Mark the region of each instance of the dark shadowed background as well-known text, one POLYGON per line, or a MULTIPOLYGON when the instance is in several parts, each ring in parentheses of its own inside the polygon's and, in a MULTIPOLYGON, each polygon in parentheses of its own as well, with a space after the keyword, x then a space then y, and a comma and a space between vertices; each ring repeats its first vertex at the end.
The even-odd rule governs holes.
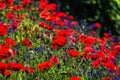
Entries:
MULTIPOLYGON (((82 19, 86 19, 86 21, 90 24, 94 23, 95 22, 100 22, 102 24, 102 28, 100 30, 101 33, 106 32, 111 32, 113 36, 114 35, 116 37, 118 37, 120 34, 120 0, 50 0, 50 2, 54 2, 58 4, 59 5, 59 9, 62 11, 67 12, 69 14, 71 14, 75 16, 75 17, 78 21, 82 19)), ((103 35, 101 34, 100 34, 101 36, 103 35)))

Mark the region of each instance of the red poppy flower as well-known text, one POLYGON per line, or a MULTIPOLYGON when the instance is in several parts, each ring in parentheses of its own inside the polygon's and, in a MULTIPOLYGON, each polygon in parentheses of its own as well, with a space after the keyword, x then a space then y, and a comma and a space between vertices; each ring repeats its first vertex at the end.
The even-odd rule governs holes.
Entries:
POLYGON ((10 21, 10 19, 14 20, 15 18, 14 14, 10 13, 7 13, 6 15, 7 19, 9 19, 10 21))
POLYGON ((93 60, 94 60, 98 59, 98 55, 96 54, 89 54, 90 58, 93 60))
POLYGON ((78 25, 78 22, 77 21, 73 21, 72 20, 71 25, 78 25))
POLYGON ((98 22, 97 22, 93 25, 97 28, 101 28, 101 24, 98 22))
POLYGON ((47 4, 46 3, 42 3, 39 5, 39 9, 42 10, 46 8, 47 4))
POLYGON ((39 9, 45 9, 48 4, 48 0, 40 0, 39 9))
POLYGON ((104 34, 104 37, 109 37, 109 35, 106 31, 104 34))
POLYGON ((115 56, 111 53, 107 53, 107 56, 109 60, 115 60, 115 56))
POLYGON ((8 66, 2 62, 0 62, 0 73, 3 73, 7 70, 8 66))
POLYGON ((48 3, 48 0, 40 0, 40 3, 48 3))
POLYGON ((10 71, 5 71, 4 74, 5 76, 10 77, 11 73, 10 71))
POLYGON ((11 3, 11 4, 15 1, 13 0, 7 0, 7 3, 11 3))
POLYGON ((22 0, 22 4, 25 5, 30 3, 32 1, 30 0, 22 0))
POLYGON ((61 36, 68 36, 69 34, 68 30, 59 30, 57 34, 61 36))
POLYGON ((70 80, 81 80, 78 76, 74 76, 69 79, 70 80))
POLYGON ((34 74, 34 68, 30 67, 25 67, 22 69, 25 73, 27 71, 32 74, 33 72, 34 74))
POLYGON ((92 64, 91 64, 93 68, 99 68, 101 63, 100 64, 100 60, 96 60, 92 61, 92 64))
POLYGON ((117 52, 117 50, 120 51, 120 45, 116 45, 115 47, 114 45, 114 48, 117 52))
POLYGON ((64 25, 64 23, 60 20, 56 20, 56 24, 61 27, 65 26, 64 25))
POLYGON ((85 52, 87 53, 91 52, 92 53, 94 51, 93 48, 89 47, 85 47, 85 52))
POLYGON ((12 50, 8 44, 3 44, 5 45, 1 45, 0 48, 1 48, 0 51, 0 59, 8 60, 8 58, 14 58, 16 54, 16 53, 13 49, 12 50))
POLYGON ((12 6, 14 2, 14 0, 6 0, 8 7, 12 6))
POLYGON ((69 17, 70 20, 73 20, 74 18, 71 14, 69 17))
POLYGON ((0 51, 0 59, 4 59, 7 60, 10 56, 9 50, 10 48, 8 44, 3 44, 5 45, 1 45, 0 48, 1 48, 0 51))
POLYGON ((61 47, 65 45, 67 43, 67 39, 65 37, 61 36, 57 36, 55 37, 56 43, 57 45, 61 47))
POLYGON ((46 6, 46 10, 56 10, 57 6, 55 3, 52 3, 46 6))
POLYGON ((54 64, 54 62, 57 66, 58 62, 58 57, 54 56, 50 58, 50 62, 54 64))
POLYGON ((5 8, 6 6, 4 3, 0 2, 0 10, 5 8))
POLYGON ((96 37, 86 36, 80 35, 80 42, 82 43, 87 47, 88 47, 92 45, 96 42, 96 37))
POLYGON ((100 80, 112 80, 112 78, 103 78, 100 80))
POLYGON ((43 27, 49 30, 53 30, 54 27, 51 25, 46 25, 43 27))
POLYGON ((18 5, 17 6, 13 6, 13 9, 16 11, 18 11, 22 9, 22 6, 18 5))
POLYGON ((10 38, 5 38, 5 42, 10 45, 13 46, 17 45, 16 44, 16 42, 10 38))
POLYGON ((103 62, 104 67, 105 67, 109 70, 119 71, 118 70, 118 68, 113 62, 109 61, 105 61, 107 62, 103 62))
POLYGON ((24 66, 23 65, 19 63, 9 62, 8 65, 9 66, 9 70, 20 71, 24 66))
POLYGON ((93 30, 90 31, 91 34, 95 34, 96 32, 93 30))
POLYGON ((58 17, 62 17, 66 18, 67 16, 67 14, 63 12, 58 12, 57 15, 58 17))
POLYGON ((106 61, 105 53, 102 51, 98 51, 97 54, 99 59, 103 61, 106 61))
POLYGON ((39 26, 42 27, 46 26, 47 24, 44 22, 39 22, 39 26))
POLYGON ((45 20, 49 20, 50 18, 50 12, 49 12, 46 10, 42 11, 39 15, 39 17, 45 19, 45 20))
POLYGON ((57 47, 58 46, 62 47, 63 46, 67 43, 67 39, 65 37, 61 36, 56 36, 54 40, 52 42, 52 47, 53 45, 56 49, 57 47))
POLYGON ((32 44, 30 40, 26 39, 25 38, 22 42, 22 43, 30 48, 32 47, 32 44))
POLYGON ((98 38, 98 41, 100 45, 105 45, 107 41, 107 39, 105 38, 98 38))
POLYGON ((78 57, 79 55, 78 51, 74 50, 76 49, 70 49, 72 50, 67 50, 67 53, 72 57, 78 57))
POLYGON ((4 26, 0 25, 0 36, 5 36, 7 34, 7 30, 4 26))
POLYGON ((52 66, 52 63, 47 61, 45 62, 44 62, 40 64, 38 64, 38 70, 46 70, 44 69, 48 68, 52 66))

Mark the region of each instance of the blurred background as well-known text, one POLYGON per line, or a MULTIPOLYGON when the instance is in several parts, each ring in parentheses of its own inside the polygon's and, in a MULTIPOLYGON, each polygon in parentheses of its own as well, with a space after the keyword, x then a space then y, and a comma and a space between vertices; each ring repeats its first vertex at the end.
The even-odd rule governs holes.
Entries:
MULTIPOLYGON (((51 2, 53 2, 58 4, 60 11, 68 12, 66 13, 72 15, 73 15, 77 21, 79 21, 83 19, 85 19, 88 24, 91 24, 96 22, 100 22, 102 26, 101 30, 100 28, 100 33, 107 32, 111 33, 115 38, 116 36, 116 38, 120 36, 120 0, 49 0, 51 4, 51 2)), ((100 36, 103 36, 101 33, 100 36)))

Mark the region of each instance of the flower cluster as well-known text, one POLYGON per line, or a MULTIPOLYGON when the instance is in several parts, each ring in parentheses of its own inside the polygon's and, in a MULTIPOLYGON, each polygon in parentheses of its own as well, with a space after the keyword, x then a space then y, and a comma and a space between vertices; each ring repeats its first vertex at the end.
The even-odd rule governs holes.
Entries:
POLYGON ((119 75, 120 75, 119 67, 120 68, 119 62, 120 52, 120 42, 115 41, 114 37, 110 34, 107 32, 103 33, 103 37, 100 38, 97 34, 96 29, 100 29, 103 25, 98 22, 96 22, 90 25, 86 25, 82 26, 84 23, 79 24, 78 22, 74 20, 74 16, 68 14, 57 10, 58 6, 54 3, 49 3, 49 1, 47 0, 22 0, 19 2, 14 1, 16 0, 0 0, 0 15, 2 15, 0 18, 0 77, 4 80, 7 78, 10 78, 10 80, 18 79, 23 80, 21 79, 32 80, 68 80, 118 80, 120 79, 119 75))

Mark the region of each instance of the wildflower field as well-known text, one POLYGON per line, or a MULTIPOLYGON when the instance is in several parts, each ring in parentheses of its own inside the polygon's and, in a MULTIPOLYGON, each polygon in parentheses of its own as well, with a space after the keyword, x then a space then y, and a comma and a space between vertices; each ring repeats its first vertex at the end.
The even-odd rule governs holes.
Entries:
POLYGON ((120 68, 120 42, 116 42, 111 34, 106 32, 107 33, 100 33, 104 35, 103 37, 99 37, 98 32, 99 34, 99 29, 103 26, 98 22, 91 24, 87 24, 86 20, 82 20, 79 22, 75 21, 74 16, 68 14, 63 12, 59 11, 57 4, 53 3, 49 3, 49 1, 47 0, 20 0, 18 3, 17 0, 0 0, 0 80, 120 80, 120 68))

